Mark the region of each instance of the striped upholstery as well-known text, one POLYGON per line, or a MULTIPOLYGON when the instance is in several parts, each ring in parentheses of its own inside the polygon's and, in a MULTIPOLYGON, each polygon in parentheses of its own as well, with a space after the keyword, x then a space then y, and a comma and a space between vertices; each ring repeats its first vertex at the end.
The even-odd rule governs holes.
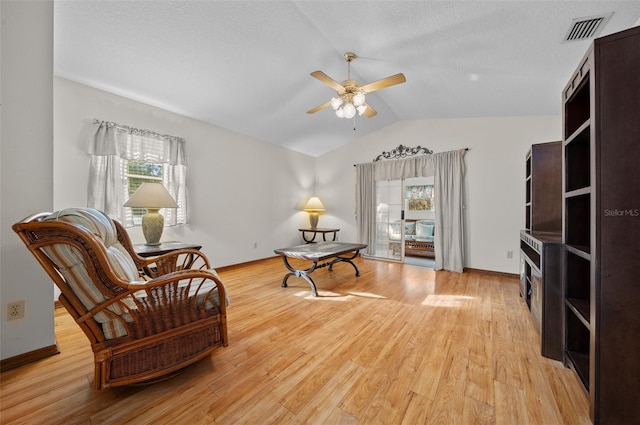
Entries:
MULTIPOLYGON (((69 208, 52 214, 44 220, 61 221, 81 226, 88 230, 102 241, 105 247, 108 261, 115 273, 126 282, 133 282, 140 279, 138 271, 132 259, 126 250, 117 240, 117 232, 115 226, 110 218, 98 210, 86 208, 69 208)), ((89 275, 81 252, 73 246, 65 244, 48 245, 43 248, 46 254, 58 267, 60 272, 88 311, 109 299, 94 284, 89 275)), ((120 319, 104 312, 100 312, 94 316, 96 321, 102 324, 106 339, 126 335, 126 331, 120 319)), ((108 308, 116 315, 127 321, 131 321, 126 308, 136 308, 133 300, 125 298, 123 301, 127 307, 117 303, 108 308)))

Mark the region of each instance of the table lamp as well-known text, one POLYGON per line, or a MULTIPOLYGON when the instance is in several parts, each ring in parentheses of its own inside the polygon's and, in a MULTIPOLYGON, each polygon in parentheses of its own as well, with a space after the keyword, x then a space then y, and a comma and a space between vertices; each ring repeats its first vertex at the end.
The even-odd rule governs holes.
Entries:
POLYGON ((160 245, 160 238, 163 232, 164 218, 159 212, 159 208, 176 208, 179 206, 166 189, 161 183, 142 183, 134 193, 124 205, 124 207, 139 208, 143 208, 147 209, 147 213, 142 217, 142 230, 148 246, 155 246, 160 245))
POLYGON ((325 207, 321 201, 318 197, 311 197, 306 204, 302 210, 309 212, 309 219, 310 227, 313 229, 317 228, 318 218, 318 211, 325 211, 325 207))

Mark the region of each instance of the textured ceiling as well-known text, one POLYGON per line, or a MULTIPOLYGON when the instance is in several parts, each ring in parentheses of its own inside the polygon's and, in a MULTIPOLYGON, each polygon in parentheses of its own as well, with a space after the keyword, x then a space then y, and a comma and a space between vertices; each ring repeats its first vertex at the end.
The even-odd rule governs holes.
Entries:
POLYGON ((232 1, 54 1, 54 75, 66 78, 314 156, 320 155, 399 120, 560 114, 560 91, 591 42, 587 41, 562 42, 574 19, 614 12, 599 36, 630 28, 640 20, 640 1, 232 1), (352 77, 365 84, 402 71, 408 82, 367 95, 367 102, 379 112, 374 118, 358 117, 355 121, 336 118, 330 108, 309 116, 306 111, 329 100, 336 92, 308 74, 320 69, 338 82, 346 79, 347 67, 342 54, 350 50, 361 56, 352 63, 352 77))

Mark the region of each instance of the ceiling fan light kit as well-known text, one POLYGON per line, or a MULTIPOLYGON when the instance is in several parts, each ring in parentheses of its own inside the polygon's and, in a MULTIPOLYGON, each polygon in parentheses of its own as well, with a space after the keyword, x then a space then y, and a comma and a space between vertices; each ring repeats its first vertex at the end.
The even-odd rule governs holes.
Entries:
POLYGON ((365 103, 365 94, 359 90, 355 92, 346 91, 343 93, 339 92, 337 97, 333 97, 331 100, 331 105, 338 117, 343 118, 347 118, 349 119, 355 117, 356 110, 361 117, 368 107, 365 103))
POLYGON ((357 54, 350 52, 345 52, 344 57, 348 65, 348 74, 347 79, 341 83, 338 83, 321 71, 314 71, 310 75, 336 90, 336 95, 329 101, 306 112, 310 114, 331 106, 339 118, 343 118, 350 119, 355 117, 356 113, 360 116, 364 115, 369 118, 374 117, 377 113, 371 106, 366 103, 366 93, 370 93, 387 87, 406 82, 405 76, 401 73, 364 85, 362 85, 357 81, 351 79, 350 72, 350 65, 353 60, 357 58, 357 54))

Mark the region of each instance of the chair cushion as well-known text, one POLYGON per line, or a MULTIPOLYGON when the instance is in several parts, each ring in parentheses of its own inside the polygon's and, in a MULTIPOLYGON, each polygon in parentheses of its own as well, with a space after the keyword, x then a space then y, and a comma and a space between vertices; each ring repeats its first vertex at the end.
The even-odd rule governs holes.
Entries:
MULTIPOLYGON (((90 310, 97 305, 102 303, 108 299, 94 284, 85 265, 81 252, 73 246, 66 244, 57 244, 43 247, 45 253, 57 267, 60 273, 87 310, 90 310)), ((100 315, 104 313, 101 313, 95 317, 100 322, 109 319, 100 315)))
POLYGON ((389 224, 389 239, 392 240, 400 240, 401 238, 401 224, 400 220, 395 222, 389 224))
POLYGON ((434 237, 434 231, 435 223, 431 220, 420 220, 416 222, 416 236, 421 237, 434 237))
POLYGON ((405 224, 405 235, 415 235, 416 233, 416 222, 412 222, 406 221, 405 224))
MULTIPOLYGON (((49 215, 45 220, 53 220, 65 222, 83 227, 89 231, 102 241, 106 249, 109 263, 119 277, 124 280, 129 281, 134 281, 138 279, 139 273, 133 260, 127 251, 119 242, 117 238, 117 230, 112 220, 102 212, 91 208, 68 208, 49 215)), ((80 262, 82 257, 77 258, 80 262)))
MULTIPOLYGON (((389 224, 389 240, 400 240, 402 235, 401 234, 401 220, 398 220, 389 224)), ((409 239, 416 234, 416 222, 410 221, 405 221, 405 239, 409 239)))
POLYGON ((434 237, 430 236, 416 236, 413 240, 417 242, 434 242, 434 237))
MULTIPOLYGON (((117 240, 117 231, 111 219, 102 212, 87 208, 69 208, 52 214, 44 220, 52 220, 61 221, 83 227, 104 242, 106 255, 110 265, 118 277, 127 282, 139 280, 139 274, 134 262, 126 250, 117 240)), ((68 244, 57 244, 43 247, 43 251, 56 265, 67 283, 88 311, 107 300, 108 296, 102 293, 91 279, 82 254, 77 248, 68 244)), ((129 298, 123 298, 124 306, 116 303, 108 308, 116 315, 126 314, 127 307, 136 308, 133 300, 129 298)), ((103 324, 117 319, 105 312, 100 312, 93 317, 96 321, 103 324)))
POLYGON ((113 222, 107 215, 100 211, 90 208, 68 208, 53 213, 44 220, 50 220, 61 221, 78 225, 84 227, 96 236, 101 239, 106 246, 112 245, 117 242, 117 234, 115 226, 113 222))

